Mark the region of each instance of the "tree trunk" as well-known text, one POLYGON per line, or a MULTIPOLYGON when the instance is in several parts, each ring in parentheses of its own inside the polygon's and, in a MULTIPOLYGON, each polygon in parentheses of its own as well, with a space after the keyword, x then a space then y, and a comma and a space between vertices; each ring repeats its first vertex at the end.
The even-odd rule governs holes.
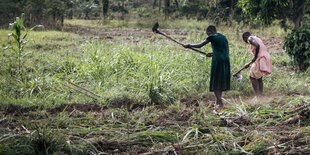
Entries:
POLYGON ((230 14, 228 22, 230 27, 232 25, 232 21, 233 21, 235 15, 233 14, 235 13, 234 8, 234 0, 231 0, 230 8, 230 12, 231 16, 230 14))
POLYGON ((157 2, 157 0, 154 0, 153 5, 153 9, 155 9, 157 2))
POLYGON ((306 1, 304 0, 301 5, 297 8, 296 13, 295 17, 294 15, 292 20, 294 23, 295 28, 301 27, 301 22, 305 14, 306 1))
POLYGON ((106 19, 108 11, 109 4, 109 0, 102 0, 103 8, 103 15, 104 19, 106 19))
POLYGON ((179 5, 178 0, 175 0, 175 4, 178 9, 179 5))
POLYGON ((61 15, 61 29, 63 29, 64 25, 64 11, 61 15))
POLYGON ((124 16, 125 12, 124 13, 125 9, 125 0, 122 0, 122 9, 121 13, 122 11, 122 15, 121 19, 124 20, 124 16))
POLYGON ((56 23, 56 13, 54 11, 53 16, 53 20, 52 29, 58 28, 55 26, 58 25, 54 23, 56 23))
POLYGON ((161 6, 161 1, 163 0, 159 0, 158 7, 159 14, 160 14, 161 6))
POLYGON ((170 0, 165 0, 165 7, 168 8, 170 7, 170 0))
POLYGON ((90 18, 88 14, 89 14, 89 11, 86 11, 85 14, 85 18, 83 19, 89 20, 90 18))
POLYGON ((169 17, 170 9, 170 0, 166 0, 164 1, 165 3, 165 18, 167 19, 169 17))

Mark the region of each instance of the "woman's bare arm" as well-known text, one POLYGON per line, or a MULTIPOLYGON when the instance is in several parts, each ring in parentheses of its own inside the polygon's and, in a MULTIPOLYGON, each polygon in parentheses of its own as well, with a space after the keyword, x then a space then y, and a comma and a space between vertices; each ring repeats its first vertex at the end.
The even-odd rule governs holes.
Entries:
POLYGON ((250 36, 248 40, 251 45, 255 46, 255 50, 254 59, 253 57, 252 62, 255 62, 258 56, 259 51, 260 47, 260 45, 255 41, 257 40, 255 40, 251 37, 250 36))
POLYGON ((208 43, 210 42, 206 39, 207 40, 205 40, 199 44, 185 44, 184 47, 187 48, 191 47, 196 48, 200 48, 207 44, 208 43))

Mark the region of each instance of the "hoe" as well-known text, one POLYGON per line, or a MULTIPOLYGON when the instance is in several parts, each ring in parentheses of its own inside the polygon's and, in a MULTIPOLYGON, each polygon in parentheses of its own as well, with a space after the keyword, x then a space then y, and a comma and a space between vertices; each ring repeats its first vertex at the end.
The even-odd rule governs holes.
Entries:
POLYGON ((240 81, 242 78, 242 74, 241 73, 243 72, 240 72, 248 67, 245 66, 250 65, 254 62, 250 62, 248 63, 241 68, 240 70, 233 74, 233 76, 239 79, 240 81))
MULTIPOLYGON (((153 27, 152 30, 154 33, 157 33, 162 35, 175 42, 178 44, 183 46, 184 44, 178 41, 164 33, 158 30, 159 24, 156 22, 153 27)), ((190 49, 205 55, 208 57, 211 57, 212 55, 212 53, 206 53, 195 48, 190 47, 190 49)))

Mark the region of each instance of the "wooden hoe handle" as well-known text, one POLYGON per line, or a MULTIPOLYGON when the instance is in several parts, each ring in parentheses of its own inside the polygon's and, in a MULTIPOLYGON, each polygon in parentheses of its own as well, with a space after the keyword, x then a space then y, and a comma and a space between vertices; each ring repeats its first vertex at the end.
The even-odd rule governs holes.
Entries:
MULTIPOLYGON (((184 44, 178 41, 164 33, 156 29, 155 33, 161 34, 162 35, 173 41, 182 46, 184 45, 184 44)), ((195 48, 191 47, 188 48, 197 52, 205 55, 208 56, 208 54, 195 48)), ((210 54, 211 56, 213 55, 211 54, 210 54)))

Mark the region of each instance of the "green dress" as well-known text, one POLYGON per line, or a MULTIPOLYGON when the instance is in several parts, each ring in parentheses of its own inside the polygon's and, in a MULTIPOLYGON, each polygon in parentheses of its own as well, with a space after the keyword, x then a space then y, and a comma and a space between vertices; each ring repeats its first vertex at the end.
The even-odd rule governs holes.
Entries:
POLYGON ((214 34, 211 34, 207 39, 211 44, 213 52, 211 69, 210 86, 210 91, 218 90, 227 91, 225 90, 230 90, 230 76, 231 78, 230 71, 229 48, 227 38, 222 34, 218 33, 214 34))

